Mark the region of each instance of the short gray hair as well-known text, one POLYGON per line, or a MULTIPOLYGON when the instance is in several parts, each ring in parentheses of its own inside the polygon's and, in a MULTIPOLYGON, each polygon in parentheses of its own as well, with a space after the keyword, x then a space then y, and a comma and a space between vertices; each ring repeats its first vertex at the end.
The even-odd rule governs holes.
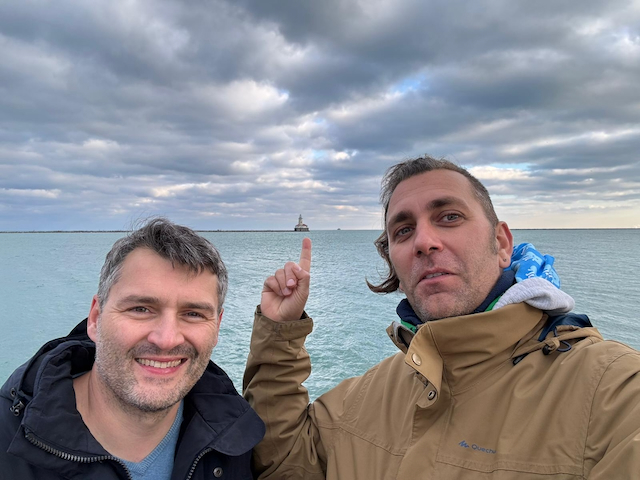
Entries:
POLYGON ((124 237, 115 242, 112 248, 107 255, 101 271, 97 296, 101 310, 108 297, 111 288, 119 280, 123 263, 128 255, 137 248, 148 248, 162 257, 170 261, 175 268, 176 264, 187 267, 189 271, 196 275, 207 270, 217 276, 218 292, 218 310, 222 309, 228 286, 228 273, 218 251, 213 244, 188 227, 178 225, 165 218, 156 217, 146 221, 143 225, 129 233, 124 237))
POLYGON ((386 262, 388 269, 388 274, 379 285, 373 285, 367 281, 368 286, 374 293, 390 293, 396 291, 399 287, 399 280, 389 256, 389 245, 386 227, 387 214, 391 197, 399 184, 403 181, 420 174, 436 170, 449 170, 459 173, 469 180, 471 187, 487 218, 492 226, 496 226, 499 222, 488 191, 480 181, 465 169, 454 163, 444 159, 438 159, 425 155, 424 156, 402 162, 392 166, 385 172, 381 184, 380 200, 384 210, 384 225, 382 234, 378 237, 374 243, 380 255, 386 262))

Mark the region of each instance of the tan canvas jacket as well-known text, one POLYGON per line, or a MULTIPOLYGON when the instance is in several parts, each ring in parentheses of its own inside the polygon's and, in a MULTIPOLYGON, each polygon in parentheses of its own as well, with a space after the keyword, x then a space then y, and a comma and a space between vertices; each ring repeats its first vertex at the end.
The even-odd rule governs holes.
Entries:
POLYGON ((303 344, 313 325, 310 318, 288 323, 276 323, 257 312, 244 382, 245 396, 267 425, 266 437, 254 450, 254 466, 262 479, 334 479, 349 480, 484 479, 501 480, 584 479, 597 480, 640 479, 640 353, 617 342, 604 341, 595 328, 559 327, 555 338, 551 333, 543 343, 537 339, 547 318, 543 312, 523 303, 484 313, 429 322, 420 328, 407 349, 381 362, 360 377, 345 380, 311 404, 302 383, 310 374, 310 361, 303 344), (521 360, 514 365, 514 359, 526 354, 521 360))

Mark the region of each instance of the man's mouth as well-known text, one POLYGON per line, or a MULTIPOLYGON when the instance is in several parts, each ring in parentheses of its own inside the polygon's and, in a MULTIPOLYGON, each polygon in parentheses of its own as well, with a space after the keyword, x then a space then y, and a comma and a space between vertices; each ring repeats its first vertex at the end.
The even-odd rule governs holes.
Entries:
POLYGON ((434 273, 425 275, 423 278, 424 279, 429 279, 445 275, 449 275, 447 273, 439 272, 438 273, 434 273))
POLYGON ((161 362, 153 360, 140 358, 136 358, 136 360, 139 364, 156 368, 160 368, 160 369, 177 367, 184 361, 180 359, 172 361, 166 362, 161 362))

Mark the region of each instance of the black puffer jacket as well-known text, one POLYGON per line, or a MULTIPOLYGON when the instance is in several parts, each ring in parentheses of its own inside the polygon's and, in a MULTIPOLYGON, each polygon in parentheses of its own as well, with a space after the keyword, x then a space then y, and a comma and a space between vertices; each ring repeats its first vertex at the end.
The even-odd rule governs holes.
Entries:
MULTIPOLYGON (((105 451, 88 430, 76 408, 72 378, 92 367, 96 347, 87 335, 85 319, 67 337, 51 341, 42 347, 33 358, 15 371, 0 390, 0 480, 104 479, 129 479, 130 475, 122 463, 105 451)), ((261 440, 265 431, 264 424, 243 398, 236 391, 230 379, 218 366, 210 362, 204 374, 185 399, 183 420, 176 452, 172 480, 251 479, 250 459, 252 447, 261 440)))

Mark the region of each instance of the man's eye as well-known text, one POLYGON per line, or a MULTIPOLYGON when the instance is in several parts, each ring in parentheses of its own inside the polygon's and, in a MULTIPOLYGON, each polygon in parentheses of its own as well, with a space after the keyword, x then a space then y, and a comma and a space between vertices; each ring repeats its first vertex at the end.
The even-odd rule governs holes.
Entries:
POLYGON ((443 219, 444 220, 448 222, 453 222, 461 218, 461 215, 453 213, 452 213, 444 216, 443 219))
POLYGON ((145 313, 149 312, 149 309, 145 307, 141 306, 136 306, 131 309, 131 311, 133 311, 137 313, 145 313))
POLYGON ((200 318, 204 318, 206 317, 202 314, 198 312, 187 312, 186 316, 191 317, 196 319, 200 318))
POLYGON ((395 232, 395 237, 400 237, 407 234, 412 230, 411 227, 402 227, 395 232))

